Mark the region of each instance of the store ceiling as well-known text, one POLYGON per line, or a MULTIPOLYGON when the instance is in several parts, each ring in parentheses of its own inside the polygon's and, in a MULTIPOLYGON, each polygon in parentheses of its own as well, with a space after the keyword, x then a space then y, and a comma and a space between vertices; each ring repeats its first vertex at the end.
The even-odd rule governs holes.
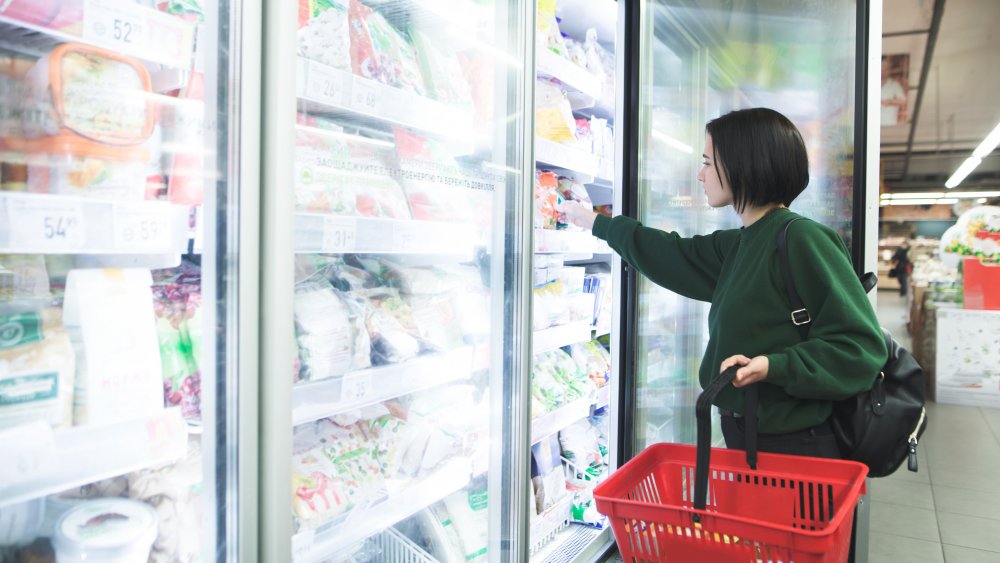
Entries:
MULTIPOLYGON (((887 192, 943 191, 944 183, 1000 120, 1000 0, 884 0, 882 54, 909 54, 909 108, 910 122, 881 128, 881 172, 887 192), (925 65, 929 44, 932 55, 925 65)), ((1000 189, 1000 148, 992 153, 956 190, 1000 189)))

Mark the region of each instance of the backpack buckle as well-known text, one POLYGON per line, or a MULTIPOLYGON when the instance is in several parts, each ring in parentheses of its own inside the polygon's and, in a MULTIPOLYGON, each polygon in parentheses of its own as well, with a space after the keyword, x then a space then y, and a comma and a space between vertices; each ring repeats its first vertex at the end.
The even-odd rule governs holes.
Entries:
POLYGON ((810 323, 811 322, 811 318, 808 312, 805 308, 801 308, 803 309, 796 310, 791 313, 791 319, 794 325, 799 326, 810 323))

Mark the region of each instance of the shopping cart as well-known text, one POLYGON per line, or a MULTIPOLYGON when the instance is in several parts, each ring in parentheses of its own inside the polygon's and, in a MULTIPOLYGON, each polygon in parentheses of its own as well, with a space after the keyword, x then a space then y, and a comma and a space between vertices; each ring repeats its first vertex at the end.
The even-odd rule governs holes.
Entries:
POLYGON ((865 489, 866 465, 854 462, 756 452, 756 385, 748 386, 746 410, 747 452, 711 448, 711 404, 717 394, 734 379, 737 367, 729 368, 702 393, 697 402, 698 445, 656 444, 647 448, 613 474, 593 491, 598 511, 608 516, 622 557, 626 562, 787 563, 844 563, 849 553, 854 509, 865 489))

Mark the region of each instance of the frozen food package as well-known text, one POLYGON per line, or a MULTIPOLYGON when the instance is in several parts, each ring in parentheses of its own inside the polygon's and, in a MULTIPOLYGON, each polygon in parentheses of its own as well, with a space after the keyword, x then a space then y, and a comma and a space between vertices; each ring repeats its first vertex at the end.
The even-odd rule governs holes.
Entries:
POLYGON ((351 0, 349 10, 350 48, 353 70, 356 75, 367 78, 423 96, 425 89, 416 55, 412 45, 380 14, 357 0, 351 0))
MULTIPOLYGON (((362 267, 357 266, 341 258, 328 265, 323 269, 322 273, 331 284, 340 291, 344 292, 381 287, 387 285, 385 281, 375 274, 362 267)), ((357 260, 356 256, 350 257, 357 260)))
POLYGON ((375 289, 354 291, 351 295, 360 298, 366 306, 366 324, 371 343, 371 361, 373 365, 383 365, 402 362, 416 357, 422 350, 422 344, 417 326, 410 307, 400 296, 397 290, 389 288, 377 288, 375 289))
POLYGON ((470 486, 445 498, 443 503, 447 510, 462 545, 465 561, 482 562, 487 561, 488 533, 488 496, 487 481, 483 479, 473 480, 470 486))
POLYGON ((534 200, 534 228, 543 229, 556 229, 559 225, 559 216, 558 207, 563 201, 563 197, 558 188, 558 177, 554 172, 536 170, 534 200))
POLYGON ((552 411, 567 402, 567 390, 560 380, 556 373, 559 369, 558 358, 553 355, 558 351, 547 351, 535 355, 532 369, 531 404, 531 416, 536 418, 552 411))
POLYGON ((533 309, 532 322, 534 331, 565 324, 570 320, 569 312, 566 306, 565 296, 567 295, 564 282, 558 279, 533 289, 533 309))
POLYGON ((535 132, 536 136, 559 143, 574 143, 576 139, 576 121, 572 114, 572 109, 569 101, 561 86, 554 80, 538 78, 536 82, 535 103, 535 132))
POLYGON ((564 349, 558 349, 549 352, 551 360, 551 375, 564 391, 564 397, 567 402, 589 395, 593 388, 585 373, 581 371, 578 365, 564 349))
POLYGON ((498 62, 492 54, 486 53, 481 50, 471 49, 458 53, 458 58, 464 75, 469 85, 475 111, 474 126, 478 137, 488 138, 492 131, 495 102, 494 86, 495 82, 495 69, 498 62))
POLYGON ((201 419, 201 376, 200 372, 201 336, 201 281, 199 268, 187 261, 177 268, 157 271, 153 285, 154 309, 163 375, 165 406, 179 406, 186 421, 193 424, 199 424, 201 419))
POLYGON ((41 419, 54 427, 64 427, 72 424, 72 414, 76 363, 74 350, 61 321, 61 311, 55 307, 43 310, 0 315, 0 430, 41 419))
POLYGON ((566 496, 566 485, 560 455, 560 448, 557 435, 552 435, 543 439, 532 446, 531 468, 532 482, 535 494, 536 506, 536 512, 540 514, 566 496))
POLYGON ((580 370, 597 389, 607 384, 610 374, 611 358, 607 350, 595 339, 584 343, 575 343, 570 346, 570 354, 580 370))
POLYGON ((408 422, 392 413, 387 414, 367 420, 368 428, 367 432, 374 450, 374 456, 378 463, 383 476, 387 479, 399 478, 401 469, 410 439, 412 431, 408 422))
POLYGON ((583 419, 573 423, 559 432, 559 440, 562 456, 570 461, 580 469, 585 469, 593 465, 603 465, 604 459, 600 446, 598 432, 589 419, 583 419))
POLYGON ((28 137, 68 136, 70 142, 86 142, 109 147, 136 146, 147 140, 152 133, 155 116, 152 101, 150 76, 144 65, 137 60, 115 52, 77 43, 63 43, 42 57, 28 73, 26 79, 35 111, 27 111, 23 129, 28 137), (34 119, 43 115, 48 119, 34 119))
POLYGON ((538 43, 538 48, 544 48, 564 57, 568 56, 566 45, 563 36, 560 31, 559 24, 556 14, 556 0, 541 0, 537 2, 536 27, 536 39, 538 43))
POLYGON ((406 266, 392 260, 380 257, 372 257, 356 256, 355 259, 369 272, 400 292, 405 295, 438 295, 450 292, 474 280, 476 275, 467 267, 447 265, 417 266, 406 266))
POLYGON ((427 88, 432 98, 447 104, 462 107, 472 106, 472 95, 458 58, 449 46, 441 44, 440 40, 431 33, 417 28, 411 28, 410 33, 413 39, 427 88))
POLYGON ((435 351, 445 351, 460 347, 464 342, 464 337, 458 322, 453 299, 447 293, 437 295, 413 295, 408 300, 419 335, 426 346, 435 351))
POLYGON ((322 63, 346 72, 351 72, 351 43, 347 0, 298 0, 298 18, 297 51, 299 56, 322 63))
POLYGON ((351 295, 338 292, 326 281, 313 279, 298 285, 296 289, 295 308, 296 334, 302 364, 301 377, 306 380, 316 380, 328 378, 351 371, 370 367, 372 346, 365 326, 366 318, 365 305, 351 295))
POLYGON ((431 172, 441 176, 461 176, 461 171, 455 157, 446 145, 436 140, 404 128, 393 126, 393 132, 396 154, 400 168, 413 171, 431 172))
POLYGON ((38 308, 38 305, 46 305, 53 297, 50 287, 50 281, 45 256, 32 254, 18 255, 14 254, 10 255, 0 254, 0 314, 38 308))
POLYGON ((151 167, 143 160, 104 155, 101 151, 92 151, 90 147, 82 146, 61 154, 53 145, 52 152, 41 152, 29 161, 27 168, 27 187, 29 192, 66 195, 120 201, 143 201, 146 197, 146 183, 151 167))

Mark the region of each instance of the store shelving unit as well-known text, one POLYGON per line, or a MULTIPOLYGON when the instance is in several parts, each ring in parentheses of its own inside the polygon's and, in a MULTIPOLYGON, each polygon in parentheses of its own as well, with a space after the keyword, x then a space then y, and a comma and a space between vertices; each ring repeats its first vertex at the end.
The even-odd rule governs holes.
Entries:
POLYGON ((297 213, 295 225, 295 251, 301 253, 369 253, 470 255, 477 246, 477 229, 473 224, 429 221, 400 220, 307 213, 297 213))
POLYGON ((591 329, 589 323, 585 322, 578 322, 548 328, 539 330, 533 333, 533 351, 536 355, 541 352, 553 350, 573 344, 590 340, 591 336, 591 329))
POLYGON ((166 464, 183 458, 187 451, 187 428, 178 408, 171 408, 137 420, 128 420, 112 424, 83 426, 52 430, 47 424, 39 422, 21 426, 0 434, 4 447, 4 458, 0 463, 0 507, 60 492, 75 487, 145 468, 166 464))

